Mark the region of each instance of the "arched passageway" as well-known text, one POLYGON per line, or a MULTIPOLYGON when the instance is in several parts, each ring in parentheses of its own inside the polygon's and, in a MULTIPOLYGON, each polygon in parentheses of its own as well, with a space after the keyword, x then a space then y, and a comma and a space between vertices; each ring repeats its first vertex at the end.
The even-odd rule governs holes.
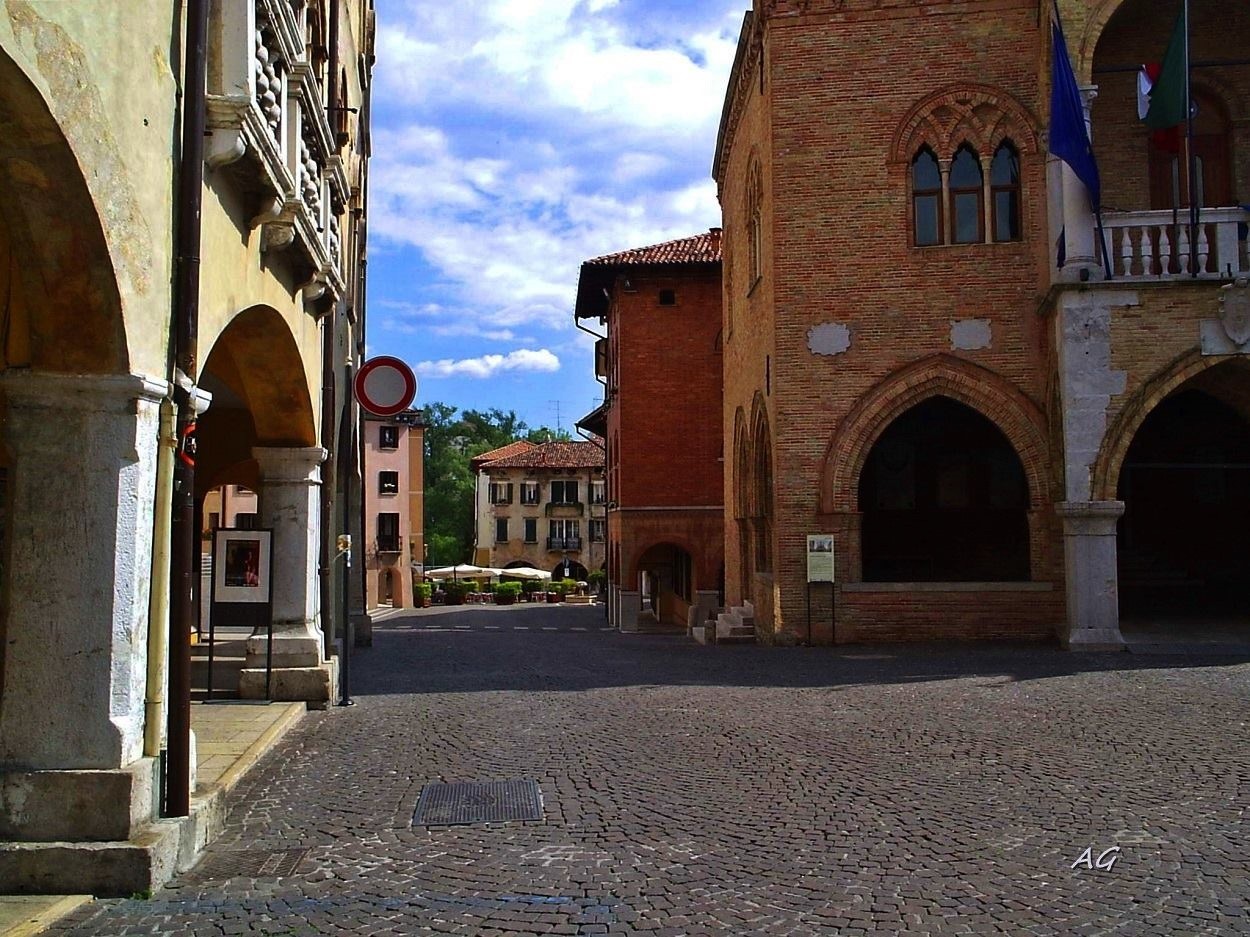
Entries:
POLYGON ((946 397, 934 396, 901 414, 882 434, 869 453, 859 483, 859 501, 862 513, 862 565, 864 581, 1025 581, 1029 579, 1028 485, 1021 461, 1002 432, 977 410, 946 397))
POLYGON ((642 612, 649 613, 658 624, 685 626, 689 609, 693 603, 696 589, 693 558, 687 550, 673 543, 661 543, 649 547, 639 558, 635 566, 638 578, 638 588, 642 598, 642 612))
POLYGON ((1121 615, 1128 620, 1250 618, 1250 604, 1245 595, 1246 561, 1250 548, 1250 371, 1220 367, 1204 373, 1162 401, 1143 421, 1129 448, 1120 473, 1118 496, 1126 505, 1118 530, 1118 567, 1121 615))

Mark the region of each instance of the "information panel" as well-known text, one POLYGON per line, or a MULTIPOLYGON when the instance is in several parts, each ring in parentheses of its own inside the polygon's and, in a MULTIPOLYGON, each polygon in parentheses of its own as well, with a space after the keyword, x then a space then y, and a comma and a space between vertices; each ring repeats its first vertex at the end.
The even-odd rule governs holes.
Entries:
POLYGON ((834 536, 830 534, 808 534, 807 539, 807 582, 835 582, 834 548, 834 536))

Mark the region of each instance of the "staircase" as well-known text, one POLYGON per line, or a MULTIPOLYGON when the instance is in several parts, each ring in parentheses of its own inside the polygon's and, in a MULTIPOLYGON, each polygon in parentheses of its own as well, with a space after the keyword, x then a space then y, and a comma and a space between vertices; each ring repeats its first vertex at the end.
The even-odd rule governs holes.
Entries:
POLYGON ((732 607, 718 614, 715 624, 715 642, 719 644, 754 644, 756 637, 753 606, 749 601, 740 606, 732 607))

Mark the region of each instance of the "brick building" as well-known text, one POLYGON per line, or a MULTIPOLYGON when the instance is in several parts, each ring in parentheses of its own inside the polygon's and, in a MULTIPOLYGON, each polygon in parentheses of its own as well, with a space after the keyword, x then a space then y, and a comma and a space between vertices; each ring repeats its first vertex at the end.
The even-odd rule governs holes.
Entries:
POLYGON ((424 425, 419 412, 410 410, 388 418, 366 414, 364 426, 365 480, 365 542, 363 546, 364 580, 368 609, 380 606, 413 607, 413 569, 424 562, 424 425))
POLYGON ((602 568, 604 561, 605 519, 604 448, 595 442, 550 441, 538 445, 521 440, 474 458, 470 463, 476 478, 475 511, 475 564, 491 567, 524 566, 552 572, 552 578, 585 581, 590 571, 602 568))
POLYGON ((693 610, 700 621, 722 604, 724 543, 723 524, 721 305, 720 230, 593 259, 581 265, 575 318, 597 320, 607 333, 596 345, 597 373, 605 382, 605 403, 578 425, 606 439, 608 471, 607 558, 610 622, 625 631, 652 624, 686 626, 693 610))
POLYGON ((871 0, 758 0, 745 19, 713 160, 724 223, 724 403, 728 602, 752 602, 760 633, 808 636, 805 535, 834 534, 838 586, 811 589, 810 635, 816 643, 833 640, 830 601, 836 597, 836 640, 1058 636, 1073 647, 1119 647, 1121 613, 1172 608, 1207 615, 1240 613, 1237 560, 1250 545, 1249 296, 1244 235, 1250 178, 1250 72, 1243 53, 1250 35, 1250 9, 1194 0, 1192 31, 1200 205, 1198 270, 1188 269, 1189 232, 1172 211, 1189 203, 1187 166, 1137 116, 1136 68, 1164 57, 1180 0, 1059 0, 1101 170, 1111 279, 1102 270, 1087 191, 1068 167, 1047 155, 1051 62, 1050 5, 1032 0, 966 0, 918 4, 871 0))

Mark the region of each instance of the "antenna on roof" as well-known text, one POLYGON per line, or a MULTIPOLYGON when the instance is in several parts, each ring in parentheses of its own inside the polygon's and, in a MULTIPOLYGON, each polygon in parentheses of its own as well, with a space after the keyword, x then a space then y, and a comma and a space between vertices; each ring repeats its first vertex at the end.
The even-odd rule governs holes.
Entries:
MULTIPOLYGON (((548 402, 553 405, 556 413, 556 432, 558 433, 562 431, 561 411, 561 402, 558 400, 552 400, 548 402)), ((551 440, 550 434, 548 441, 551 440)))

